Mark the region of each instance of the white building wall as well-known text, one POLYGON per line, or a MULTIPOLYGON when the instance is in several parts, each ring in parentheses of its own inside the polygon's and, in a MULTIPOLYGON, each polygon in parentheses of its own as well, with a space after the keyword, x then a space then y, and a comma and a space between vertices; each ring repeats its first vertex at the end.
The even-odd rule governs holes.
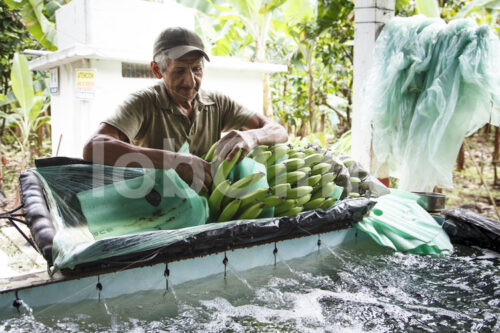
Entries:
POLYGON ((97 48, 111 50, 120 50, 132 52, 147 52, 151 54, 154 41, 159 32, 168 27, 181 26, 194 30, 194 10, 181 5, 172 0, 166 0, 162 3, 156 3, 149 1, 127 0, 74 0, 57 10, 56 15, 58 38, 58 46, 61 51, 76 44, 82 44, 97 48))
MULTIPOLYGON (((82 148, 86 141, 97 129, 100 123, 113 114, 119 104, 130 94, 136 91, 155 84, 158 79, 136 78, 122 78, 121 62, 113 60, 95 59, 84 59, 60 66, 60 93, 52 96, 51 108, 52 112, 52 150, 54 155, 58 152, 58 156, 81 157, 82 148), (75 85, 76 78, 75 73, 78 68, 91 68, 96 70, 95 98, 91 100, 78 100, 75 96, 76 92, 75 85), (62 140, 58 151, 60 138, 62 140)), ((208 67, 205 71, 201 89, 219 91, 229 96, 239 103, 252 110, 262 113, 263 107, 262 73, 256 71, 213 68, 208 67)))
MULTIPOLYGON (((154 84, 156 79, 122 77, 122 62, 149 66, 151 60, 154 41, 160 32, 170 26, 181 26, 194 30, 194 10, 184 7, 172 0, 166 0, 162 3, 139 0, 74 0, 56 11, 56 24, 58 35, 58 51, 43 56, 30 62, 30 69, 35 70, 59 69, 59 92, 52 96, 51 110, 52 114, 52 155, 81 157, 84 144, 97 129, 100 123, 114 112, 117 106, 131 93, 154 84), (90 100, 80 100, 76 98, 76 72, 77 68, 96 69, 94 98, 90 100)), ((215 90, 226 94, 249 109, 262 112, 263 106, 263 74, 286 70, 287 66, 251 63, 232 58, 211 57, 211 61, 206 64, 202 88, 208 90, 215 90)))

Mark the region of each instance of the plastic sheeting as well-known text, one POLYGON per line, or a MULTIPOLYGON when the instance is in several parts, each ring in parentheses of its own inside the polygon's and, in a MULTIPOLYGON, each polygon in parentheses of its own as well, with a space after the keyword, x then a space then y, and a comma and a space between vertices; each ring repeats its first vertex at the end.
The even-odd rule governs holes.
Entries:
MULTIPOLYGON (((83 260, 74 258, 93 242, 100 239, 154 230, 175 229, 204 224, 208 217, 208 205, 205 198, 199 196, 183 182, 173 170, 159 170, 132 168, 122 168, 97 165, 72 164, 74 165, 51 166, 33 169, 42 185, 51 220, 55 230, 52 253, 54 266, 63 267, 74 260, 83 260)), ((103 256, 108 256, 115 249, 107 248, 103 256)))
MULTIPOLYGON (((78 266, 107 267, 115 265, 121 267, 131 264, 146 263, 155 258, 166 261, 225 250, 234 246, 249 246, 260 242, 281 240, 351 227, 373 206, 374 202, 367 199, 352 200, 341 202, 327 211, 307 211, 296 217, 272 218, 204 224, 208 218, 206 199, 191 192, 174 171, 128 168, 119 168, 99 165, 79 164, 64 165, 64 163, 78 163, 78 160, 62 160, 57 158, 50 161, 36 164, 45 166, 23 172, 21 179, 22 194, 27 220, 35 239, 40 239, 39 233, 48 232, 52 234, 45 244, 37 244, 41 248, 52 248, 49 263, 53 263, 54 270, 73 269, 78 266), (94 232, 103 226, 107 226, 111 229, 103 232, 94 232), (41 230, 49 222, 54 226, 41 230), (173 214, 172 209, 181 205, 181 209, 177 209, 173 214), (154 226, 148 229, 148 223, 154 226)), ((245 166, 251 169, 258 168, 259 164, 245 166)), ((234 170, 242 175, 246 170, 234 170)))
POLYGON ((455 20, 446 25, 441 19, 416 16, 408 18, 395 18, 386 25, 377 40, 371 74, 364 88, 365 102, 373 128, 373 151, 380 165, 387 165, 391 176, 399 178, 399 188, 410 191, 432 191, 434 187, 452 188, 452 170, 463 139, 488 122, 500 126, 500 42, 487 26, 478 27, 472 20, 455 20))
POLYGON ((374 241, 383 246, 389 247, 396 251, 419 254, 431 254, 450 253, 453 248, 447 235, 439 224, 417 202, 419 198, 417 195, 399 190, 391 190, 391 194, 386 195, 379 198, 377 203, 371 211, 369 216, 364 218, 362 222, 356 224, 356 227, 369 235, 374 241))
POLYGON ((500 221, 480 215, 464 209, 443 210, 444 221, 443 224, 443 228, 447 233, 453 242, 468 245, 475 245, 491 249, 500 253, 500 221))

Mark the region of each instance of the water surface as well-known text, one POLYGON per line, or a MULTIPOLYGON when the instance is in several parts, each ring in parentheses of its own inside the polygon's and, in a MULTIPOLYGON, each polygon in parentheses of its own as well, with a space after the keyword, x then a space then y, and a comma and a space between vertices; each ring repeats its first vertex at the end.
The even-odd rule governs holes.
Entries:
POLYGON ((378 247, 372 243, 363 241, 332 249, 325 249, 300 259, 243 272, 234 272, 230 265, 225 280, 222 274, 176 286, 166 291, 145 292, 98 301, 87 301, 71 305, 55 305, 31 310, 25 306, 18 316, 0 321, 0 331, 15 332, 102 332, 106 331, 155 332, 203 331, 208 332, 500 332, 500 254, 482 249, 458 246, 451 256, 436 257, 400 254, 378 247))

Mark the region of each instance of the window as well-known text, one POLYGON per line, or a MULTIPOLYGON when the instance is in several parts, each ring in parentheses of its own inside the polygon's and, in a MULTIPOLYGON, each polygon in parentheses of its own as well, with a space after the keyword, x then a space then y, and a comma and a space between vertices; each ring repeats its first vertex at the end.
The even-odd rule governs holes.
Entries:
POLYGON ((122 67, 122 77, 131 78, 155 78, 155 77, 150 68, 150 65, 133 63, 127 63, 123 62, 121 63, 122 67))

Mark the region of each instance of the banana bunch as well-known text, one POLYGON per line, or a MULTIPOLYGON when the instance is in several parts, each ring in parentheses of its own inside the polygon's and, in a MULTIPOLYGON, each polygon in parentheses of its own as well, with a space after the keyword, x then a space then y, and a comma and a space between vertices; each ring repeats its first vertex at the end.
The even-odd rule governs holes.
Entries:
POLYGON ((234 182, 228 178, 229 174, 242 154, 238 152, 231 162, 226 160, 220 161, 214 153, 217 144, 216 142, 202 158, 212 163, 213 175, 213 179, 212 190, 208 197, 208 202, 212 221, 221 222, 242 219, 256 219, 268 206, 265 202, 265 198, 269 196, 270 191, 269 187, 253 189, 250 188, 265 177, 265 173, 259 172, 250 174, 234 182))
POLYGON ((221 222, 239 219, 255 219, 264 211, 270 208, 274 208, 274 217, 294 216, 304 210, 328 209, 335 203, 336 199, 332 194, 338 190, 343 190, 342 197, 357 197, 363 194, 358 189, 363 188, 363 182, 360 178, 361 173, 351 177, 348 168, 355 162, 350 159, 339 159, 328 151, 310 145, 306 146, 293 147, 287 144, 278 144, 269 146, 263 145, 256 147, 248 156, 266 167, 266 173, 259 172, 248 175, 235 182, 228 179, 228 175, 240 156, 239 154, 231 161, 222 161, 219 165, 215 165, 217 158, 214 154, 217 142, 203 157, 215 167, 212 190, 208 198, 211 216, 213 221, 221 222), (266 176, 269 187, 254 189, 250 188, 259 181, 266 176))
POLYGON ((309 144, 301 147, 302 150, 315 150, 316 152, 324 155, 323 163, 328 163, 332 165, 332 170, 336 175, 335 184, 343 189, 340 199, 348 197, 354 198, 362 196, 369 197, 377 197, 391 192, 379 181, 368 173, 359 162, 356 161, 349 156, 340 154, 340 153, 331 149, 321 149, 320 147, 309 144))
POLYGON ((265 165, 267 169, 267 179, 270 186, 271 197, 274 197, 276 202, 274 216, 294 216, 304 210, 311 210, 321 208, 325 209, 330 207, 336 200, 330 196, 335 187, 334 179, 335 175, 331 170, 331 164, 323 162, 324 156, 312 148, 303 149, 301 148, 293 148, 286 144, 278 144, 268 147, 264 146, 260 146, 250 155, 257 161, 265 165))

